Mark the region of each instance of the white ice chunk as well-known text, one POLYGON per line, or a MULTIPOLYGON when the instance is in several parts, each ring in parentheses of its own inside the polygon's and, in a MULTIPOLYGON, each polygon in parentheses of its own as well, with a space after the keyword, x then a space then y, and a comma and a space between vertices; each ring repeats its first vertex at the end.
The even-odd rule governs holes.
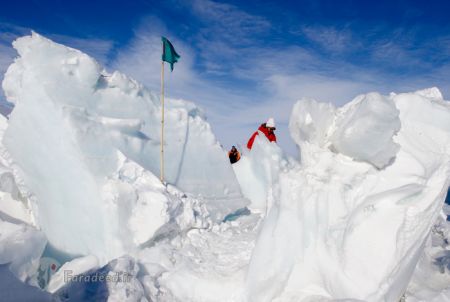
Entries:
POLYGON ((278 181, 280 170, 288 168, 288 165, 292 165, 283 153, 281 148, 275 143, 270 142, 262 135, 257 135, 251 150, 244 153, 239 161, 232 165, 241 187, 242 192, 251 202, 249 208, 254 212, 258 212, 265 215, 274 199, 274 194, 273 190, 277 190, 273 187, 278 181))
POLYGON ((443 101, 444 99, 442 94, 440 90, 436 87, 432 87, 432 88, 425 89, 416 91, 415 94, 425 97, 430 99, 443 101))
POLYGON ((336 109, 331 103, 320 103, 311 99, 302 99, 295 104, 292 112, 289 126, 292 138, 301 148, 302 144, 308 143, 322 147, 326 146, 337 152, 350 157, 355 160, 368 162, 378 168, 383 168, 394 160, 399 147, 393 138, 400 128, 399 112, 392 100, 377 93, 370 93, 358 97, 341 108, 336 109))
POLYGON ((312 99, 305 98, 296 103, 293 108, 289 125, 289 129, 292 137, 297 144, 301 144, 303 142, 308 142, 322 146, 326 144, 328 140, 328 135, 329 129, 333 122, 335 117, 335 107, 330 103, 319 103, 312 99))
POLYGON ((34 275, 38 267, 40 258, 47 242, 43 233, 30 226, 15 220, 11 220, 10 218, 0 216, 0 264, 9 264, 9 268, 16 277, 23 281, 27 280, 34 275))
POLYGON ((335 123, 335 130, 331 138, 332 145, 339 152, 360 161, 366 161, 372 164, 378 168, 382 168, 392 162, 396 154, 399 149, 399 145, 393 141, 393 136, 399 131, 400 125, 399 112, 392 100, 377 93, 371 93, 358 97, 338 111, 335 123))

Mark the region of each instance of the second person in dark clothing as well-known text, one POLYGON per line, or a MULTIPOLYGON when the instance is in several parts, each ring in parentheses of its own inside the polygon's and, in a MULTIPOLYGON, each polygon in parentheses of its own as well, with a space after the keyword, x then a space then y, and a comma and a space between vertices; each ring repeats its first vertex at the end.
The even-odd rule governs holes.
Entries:
POLYGON ((233 164, 240 160, 240 154, 238 150, 237 150, 235 146, 232 146, 232 149, 228 152, 229 160, 230 158, 230 163, 233 164))

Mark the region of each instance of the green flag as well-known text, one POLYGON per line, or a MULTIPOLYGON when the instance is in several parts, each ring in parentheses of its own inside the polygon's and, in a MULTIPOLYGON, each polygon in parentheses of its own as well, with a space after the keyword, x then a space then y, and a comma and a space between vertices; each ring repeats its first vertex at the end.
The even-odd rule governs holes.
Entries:
POLYGON ((176 63, 180 57, 176 52, 173 46, 169 40, 164 37, 162 37, 163 46, 162 61, 164 61, 170 63, 171 69, 172 72, 174 67, 173 68, 174 63, 176 63))

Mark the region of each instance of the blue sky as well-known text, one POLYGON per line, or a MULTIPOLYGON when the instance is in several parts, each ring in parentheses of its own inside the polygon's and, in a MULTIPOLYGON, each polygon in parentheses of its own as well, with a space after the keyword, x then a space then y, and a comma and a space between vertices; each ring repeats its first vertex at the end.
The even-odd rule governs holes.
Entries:
POLYGON ((55 41, 80 49, 94 57, 111 71, 117 69, 140 81, 154 91, 159 92, 160 36, 165 35, 171 40, 182 58, 166 81, 169 96, 193 101, 205 110, 216 134, 226 148, 233 144, 243 144, 260 123, 273 115, 277 121, 279 142, 291 155, 296 151, 289 137, 287 126, 292 105, 301 97, 312 97, 322 101, 329 101, 339 105, 349 101, 358 94, 373 91, 384 93, 409 91, 434 86, 439 87, 446 98, 450 98, 450 40, 449 1, 255 1, 170 0, 160 1, 143 1, 2 1, 0 13, 0 71, 2 75, 16 54, 9 44, 15 37, 27 34, 32 29, 55 41))

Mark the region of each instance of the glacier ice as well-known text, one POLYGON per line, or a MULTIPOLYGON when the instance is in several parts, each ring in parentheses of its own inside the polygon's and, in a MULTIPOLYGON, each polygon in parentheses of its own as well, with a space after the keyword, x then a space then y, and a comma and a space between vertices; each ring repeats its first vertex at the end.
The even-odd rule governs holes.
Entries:
POLYGON ((445 301, 450 299, 448 225, 440 215, 450 176, 450 106, 437 88, 386 96, 374 92, 362 95, 340 108, 310 99, 301 99, 293 108, 289 126, 291 135, 299 148, 299 161, 288 157, 279 146, 258 136, 251 151, 243 153, 240 162, 231 166, 201 111, 194 104, 181 100, 168 100, 166 137, 167 185, 159 182, 159 99, 135 81, 118 72, 108 73, 91 58, 76 50, 59 45, 34 33, 15 42, 19 56, 8 70, 2 85, 8 100, 15 104, 9 119, 0 118, 0 264, 6 264, 15 276, 32 285, 38 285, 36 272, 40 257, 47 257, 48 246, 69 256, 44 287, 56 299, 76 300, 88 296, 111 301, 234 301, 238 302, 331 301, 398 301, 403 294, 410 301, 445 301), (64 273, 69 270, 77 275, 102 273, 110 276, 126 273, 131 279, 98 284, 64 282, 64 273), (222 221, 229 213, 238 219, 222 221), (252 213, 241 209, 248 205, 252 213))

